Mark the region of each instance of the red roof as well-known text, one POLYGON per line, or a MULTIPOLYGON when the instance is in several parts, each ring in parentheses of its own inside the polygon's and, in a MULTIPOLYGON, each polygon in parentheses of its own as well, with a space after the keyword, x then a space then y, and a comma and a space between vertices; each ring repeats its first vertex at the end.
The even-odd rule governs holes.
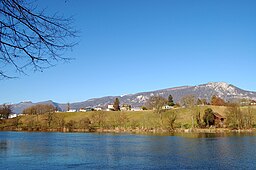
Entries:
POLYGON ((224 118, 226 117, 224 117, 218 113, 216 112, 213 113, 215 117, 220 118, 226 119, 224 118))

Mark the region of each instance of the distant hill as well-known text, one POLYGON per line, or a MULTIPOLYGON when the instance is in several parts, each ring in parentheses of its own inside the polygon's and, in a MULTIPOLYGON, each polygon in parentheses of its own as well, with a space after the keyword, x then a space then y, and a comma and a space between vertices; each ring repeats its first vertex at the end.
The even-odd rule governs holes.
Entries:
MULTIPOLYGON (((90 99, 86 101, 74 103, 70 103, 71 109, 76 109, 88 107, 101 107, 106 108, 108 104, 114 103, 113 102, 116 97, 120 98, 119 99, 121 104, 126 103, 124 104, 129 104, 135 107, 141 106, 145 104, 148 99, 152 96, 156 96, 158 95, 162 96, 166 98, 171 94, 173 97, 175 102, 179 102, 182 97, 188 95, 193 95, 198 98, 203 98, 209 101, 214 94, 228 101, 245 98, 256 100, 256 92, 248 91, 239 88, 233 85, 223 82, 210 82, 210 83, 193 86, 185 86, 170 88, 159 90, 147 92, 143 92, 139 93, 120 96, 110 96, 100 98, 96 98, 90 99)), ((20 113, 26 108, 36 104, 51 104, 60 110, 65 111, 67 110, 67 104, 62 104, 54 102, 50 100, 43 102, 37 103, 27 102, 23 102, 16 104, 12 105, 14 113, 20 113)))

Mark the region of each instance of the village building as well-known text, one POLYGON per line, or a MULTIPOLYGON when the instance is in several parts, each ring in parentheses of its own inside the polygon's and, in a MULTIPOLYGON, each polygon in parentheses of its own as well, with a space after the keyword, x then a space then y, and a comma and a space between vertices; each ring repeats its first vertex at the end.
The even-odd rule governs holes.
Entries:
POLYGON ((75 109, 70 109, 66 112, 77 112, 77 110, 75 109))
POLYGON ((9 119, 14 118, 18 116, 17 114, 10 114, 8 117, 9 119))
POLYGON ((255 106, 256 106, 256 101, 252 100, 254 101, 251 101, 250 105, 255 106))
POLYGON ((94 111, 94 108, 90 107, 88 107, 84 109, 88 112, 89 111, 94 111))
POLYGON ((98 107, 94 108, 95 111, 102 111, 102 108, 98 107))
POLYGON ((86 109, 85 108, 81 108, 80 107, 79 112, 86 112, 86 109))
POLYGON ((131 110, 131 105, 125 104, 124 103, 120 109, 122 111, 127 111, 131 110))
POLYGON ((109 104, 106 110, 107 111, 114 111, 115 109, 114 110, 114 105, 113 104, 109 104))
POLYGON ((214 117, 214 125, 217 127, 223 127, 224 125, 225 119, 227 119, 218 113, 216 112, 213 113, 214 117))
POLYGON ((164 110, 169 110, 175 108, 173 106, 165 105, 161 108, 164 110))
POLYGON ((81 108, 80 107, 79 112, 83 112, 94 111, 94 108, 88 107, 86 108, 81 108))
POLYGON ((132 110, 130 111, 142 111, 142 108, 140 107, 135 107, 130 109, 132 110))

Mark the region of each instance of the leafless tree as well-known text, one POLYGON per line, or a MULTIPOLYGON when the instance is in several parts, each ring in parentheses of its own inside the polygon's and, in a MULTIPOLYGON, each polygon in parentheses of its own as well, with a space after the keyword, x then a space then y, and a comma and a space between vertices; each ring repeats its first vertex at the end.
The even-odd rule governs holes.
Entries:
POLYGON ((8 119, 10 114, 12 114, 12 110, 11 105, 4 104, 0 106, 0 118, 4 119, 8 119))
POLYGON ((196 100, 195 96, 191 95, 186 95, 188 96, 183 96, 181 100, 181 105, 187 107, 185 108, 190 108, 194 106, 195 106, 196 102, 196 100))
POLYGON ((167 112, 169 112, 169 113, 167 117, 167 121, 169 130, 171 131, 175 129, 174 126, 174 124, 177 118, 177 113, 175 111, 171 110, 167 112))
POLYGON ((200 111, 199 112, 199 108, 196 104, 196 99, 194 95, 186 95, 188 96, 184 96, 182 97, 180 103, 181 101, 181 105, 185 107, 190 112, 191 116, 191 120, 192 124, 191 125, 193 129, 195 125, 195 120, 198 120, 198 116, 200 115, 198 115, 200 111))
POLYGON ((44 114, 49 112, 51 111, 55 111, 55 107, 53 105, 49 104, 38 104, 27 108, 23 110, 23 114, 36 115, 44 114))
POLYGON ((93 126, 101 128, 105 126, 106 122, 106 113, 103 111, 98 111, 100 112, 96 112, 93 114, 91 120, 92 118, 92 122, 93 126))
POLYGON ((26 74, 29 70, 38 71, 42 71, 45 69, 55 65, 59 61, 66 61, 72 59, 69 57, 63 57, 63 53, 73 47, 77 43, 72 42, 76 36, 76 32, 73 28, 72 18, 67 18, 59 16, 56 14, 50 15, 46 14, 45 10, 39 10, 37 7, 35 2, 24 0, 0 0, 0 78, 8 78, 17 77, 19 73, 26 74))
POLYGON ((164 98, 160 96, 153 96, 149 98, 147 102, 147 104, 146 104, 149 109, 153 109, 155 113, 159 114, 161 121, 162 123, 162 113, 164 110, 163 111, 163 106, 167 104, 168 103, 167 99, 164 98))
POLYGON ((256 112, 253 108, 254 107, 249 106, 246 108, 242 108, 239 104, 235 103, 231 103, 227 108, 225 111, 226 112, 227 120, 226 125, 227 123, 228 127, 240 129, 243 129, 252 128, 254 124, 254 116, 256 112))

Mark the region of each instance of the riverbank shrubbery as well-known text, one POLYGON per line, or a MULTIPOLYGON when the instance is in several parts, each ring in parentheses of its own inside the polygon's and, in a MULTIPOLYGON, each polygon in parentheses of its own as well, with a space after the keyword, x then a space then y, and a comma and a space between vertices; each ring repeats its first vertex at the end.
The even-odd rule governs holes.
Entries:
POLYGON ((248 107, 241 107, 235 104, 231 104, 233 105, 228 106, 225 111, 226 113, 227 119, 226 123, 228 127, 236 129, 249 129, 255 127, 255 109, 252 107, 246 106, 248 107))
MULTIPOLYGON (((130 131, 153 132, 167 132, 175 130, 190 129, 198 129, 207 127, 204 123, 203 117, 205 113, 205 111, 209 106, 197 106, 190 108, 183 108, 167 110, 161 112, 161 116, 153 111, 149 110, 143 111, 109 111, 111 112, 103 111, 79 112, 70 113, 64 112, 57 113, 51 112, 38 115, 24 115, 12 119, 0 120, 0 130, 14 130, 37 131, 62 131, 66 132, 79 131, 89 132, 98 131, 130 131)), ((255 109, 251 107, 241 107, 237 108, 220 106, 210 106, 213 111, 221 114, 228 119, 226 119, 226 126, 232 129, 236 128, 239 129, 252 128, 256 125, 254 121, 256 113, 255 109)), ((208 126, 208 128, 213 128, 212 126, 208 126)))

